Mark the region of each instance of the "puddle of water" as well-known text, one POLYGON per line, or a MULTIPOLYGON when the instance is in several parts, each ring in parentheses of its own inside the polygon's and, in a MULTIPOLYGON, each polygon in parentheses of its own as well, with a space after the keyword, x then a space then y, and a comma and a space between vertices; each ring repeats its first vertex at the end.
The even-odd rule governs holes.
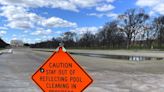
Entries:
POLYGON ((126 60, 133 61, 139 61, 152 60, 164 60, 164 58, 156 57, 151 57, 137 56, 131 56, 117 55, 112 55, 100 54, 86 53, 78 53, 70 52, 70 54, 75 55, 79 55, 93 57, 98 57, 103 58, 116 59, 126 60))

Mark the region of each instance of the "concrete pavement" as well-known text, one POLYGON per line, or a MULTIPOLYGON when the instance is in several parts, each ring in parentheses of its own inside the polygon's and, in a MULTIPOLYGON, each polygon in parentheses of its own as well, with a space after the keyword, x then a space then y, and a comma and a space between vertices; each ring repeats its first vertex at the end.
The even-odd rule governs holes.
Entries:
MULTIPOLYGON (((140 62, 140 63, 125 61, 108 59, 100 58, 75 55, 73 55, 73 56, 82 67, 93 77, 94 81, 94 83, 84 91, 87 92, 164 92, 164 73, 163 71, 164 63, 163 61, 153 62, 140 62)), ((31 81, 31 76, 42 63, 52 54, 51 52, 47 52, 33 51, 31 49, 27 49, 23 48, 24 49, 13 49, 13 53, 7 53, 0 55, 0 92, 43 92, 31 81)))
POLYGON ((34 57, 36 56, 32 54, 34 53, 30 53, 29 50, 21 49, 15 49, 14 48, 13 53, 5 53, 1 55, 0 56, 0 92, 41 92, 40 89, 33 84, 30 78, 32 74, 36 69, 37 66, 39 66, 41 61, 43 61, 38 57, 34 57))

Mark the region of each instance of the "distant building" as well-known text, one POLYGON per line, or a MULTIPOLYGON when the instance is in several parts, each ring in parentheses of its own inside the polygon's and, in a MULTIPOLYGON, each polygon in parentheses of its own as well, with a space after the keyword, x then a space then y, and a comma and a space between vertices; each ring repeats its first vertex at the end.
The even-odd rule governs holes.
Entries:
POLYGON ((10 45, 13 47, 23 47, 24 45, 23 41, 19 40, 11 40, 10 45))

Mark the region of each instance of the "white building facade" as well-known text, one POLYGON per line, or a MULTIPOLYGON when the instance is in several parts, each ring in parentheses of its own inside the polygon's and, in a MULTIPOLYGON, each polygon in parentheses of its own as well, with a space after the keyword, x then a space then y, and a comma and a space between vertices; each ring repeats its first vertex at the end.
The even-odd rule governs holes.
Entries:
POLYGON ((23 47, 24 45, 23 41, 19 40, 11 40, 10 45, 13 47, 23 47))

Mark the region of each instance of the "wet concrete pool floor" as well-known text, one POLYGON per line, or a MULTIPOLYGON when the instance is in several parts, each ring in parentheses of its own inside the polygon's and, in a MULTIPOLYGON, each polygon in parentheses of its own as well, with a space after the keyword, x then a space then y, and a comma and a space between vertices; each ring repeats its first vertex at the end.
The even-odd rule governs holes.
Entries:
POLYGON ((152 60, 164 60, 164 58, 158 57, 152 57, 138 56, 133 56, 119 55, 114 55, 100 54, 86 53, 80 53, 70 52, 70 54, 75 55, 79 55, 93 57, 105 58, 114 59, 126 60, 133 61, 139 61, 152 60))

